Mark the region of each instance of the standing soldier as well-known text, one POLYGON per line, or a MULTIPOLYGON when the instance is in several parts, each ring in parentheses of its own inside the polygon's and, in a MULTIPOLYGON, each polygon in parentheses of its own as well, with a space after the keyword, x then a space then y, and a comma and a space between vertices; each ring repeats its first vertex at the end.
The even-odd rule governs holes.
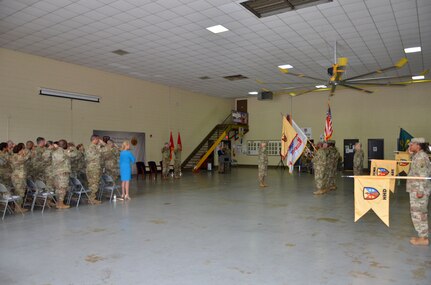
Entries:
POLYGON ((169 174, 170 153, 170 151, 169 144, 166 142, 164 145, 164 146, 161 151, 162 153, 162 166, 163 170, 162 175, 163 179, 167 179, 169 174))
POLYGON ((45 168, 47 167, 44 163, 44 153, 46 150, 45 143, 45 139, 39 136, 36 140, 36 145, 33 150, 32 156, 33 178, 36 180, 41 180, 45 182, 46 182, 45 175, 45 168))
POLYGON ((77 163, 77 174, 76 174, 78 179, 82 179, 86 181, 80 181, 85 185, 87 184, 86 177, 86 167, 85 154, 85 150, 83 144, 79 144, 78 146, 77 144, 77 155, 76 159, 77 163))
POLYGON ((329 142, 328 140, 328 186, 327 190, 333 191, 337 189, 336 182, 337 173, 338 169, 338 165, 341 159, 341 156, 339 152, 335 146, 335 142, 334 140, 330 140, 329 142))
POLYGON ((174 152, 175 156, 174 163, 174 177, 175 179, 179 179, 181 176, 181 158, 182 146, 178 144, 174 152))
POLYGON ((358 142, 357 142, 354 147, 355 151, 353 161, 353 171, 354 175, 360 175, 362 174, 364 159, 364 153, 362 149, 362 144, 358 142))
POLYGON ((118 180, 119 174, 119 159, 120 151, 118 147, 116 146, 112 140, 108 140, 108 141, 105 147, 106 148, 106 152, 104 153, 105 165, 105 173, 110 176, 111 176, 114 181, 118 180))
MULTIPOLYGON (((13 147, 13 153, 9 159, 12 169, 12 173, 11 178, 15 193, 22 198, 24 197, 26 188, 26 172, 25 165, 28 160, 30 156, 29 152, 25 149, 25 145, 23 143, 19 143, 19 144, 13 147)), ((15 205, 21 210, 27 211, 20 208, 19 204, 15 205)))
POLYGON ((314 195, 321 195, 326 193, 326 181, 325 172, 327 158, 326 144, 319 142, 317 145, 317 150, 312 160, 314 172, 315 182, 317 190, 317 191, 313 192, 314 195))
POLYGON ((68 149, 68 145, 66 141, 62 139, 58 141, 58 146, 52 153, 52 165, 54 177, 54 182, 57 196, 57 200, 56 209, 66 209, 71 207, 64 204, 64 198, 66 193, 69 186, 69 182, 71 170, 71 166, 70 159, 76 156, 76 151, 74 147, 68 149))
POLYGON ((48 142, 45 150, 42 157, 43 161, 44 169, 44 181, 47 187, 51 189, 54 189, 54 181, 52 163, 52 153, 54 149, 54 145, 52 142, 48 142))
POLYGON ((265 183, 265 179, 267 176, 268 156, 267 152, 266 143, 264 140, 260 145, 259 149, 258 158, 258 172, 259 186, 262 187, 268 187, 265 183))
POLYGON ((102 172, 101 166, 102 146, 106 144, 100 140, 99 136, 95 135, 91 135, 91 142, 88 148, 86 149, 85 154, 86 162, 87 166, 86 170, 86 174, 88 182, 88 186, 91 191, 89 198, 92 204, 100 204, 101 201, 96 200, 96 193, 99 189, 99 185, 102 172))
POLYGON ((1 183, 9 189, 12 187, 11 178, 12 169, 10 163, 9 164, 10 155, 8 151, 8 147, 7 143, 3 142, 0 145, 0 183, 1 183))
MULTIPOLYGON (((428 214, 428 203, 431 190, 431 182, 428 180, 412 180, 407 180, 406 189, 410 196, 410 208, 411 218, 415 229, 418 233, 418 237, 412 237, 409 242, 413 245, 422 245, 429 246, 428 214)), ((425 143, 425 138, 413 138, 409 145, 409 151, 412 155, 412 159, 410 170, 408 176, 419 177, 431 177, 431 166, 429 158, 426 152, 428 149, 428 143, 425 143)))

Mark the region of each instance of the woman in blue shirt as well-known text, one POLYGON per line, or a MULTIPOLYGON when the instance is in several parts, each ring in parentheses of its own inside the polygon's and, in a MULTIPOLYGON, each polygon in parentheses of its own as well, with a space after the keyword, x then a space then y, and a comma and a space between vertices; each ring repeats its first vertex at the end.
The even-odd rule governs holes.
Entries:
POLYGON ((132 164, 135 163, 135 158, 130 150, 130 142, 128 141, 124 141, 122 145, 120 156, 119 164, 120 166, 120 173, 122 184, 122 198, 125 199, 130 200, 129 194, 129 190, 130 182, 132 174, 132 164))

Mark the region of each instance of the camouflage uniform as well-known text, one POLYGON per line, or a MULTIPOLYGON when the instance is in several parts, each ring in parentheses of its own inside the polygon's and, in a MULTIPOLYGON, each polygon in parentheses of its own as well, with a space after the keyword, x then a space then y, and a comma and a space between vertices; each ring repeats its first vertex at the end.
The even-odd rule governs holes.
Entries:
POLYGON ((161 151, 162 153, 162 163, 163 171, 162 176, 163 178, 167 178, 169 174, 170 153, 170 151, 169 147, 165 147, 167 146, 163 147, 161 151))
POLYGON ((174 152, 175 156, 174 163, 174 178, 180 178, 181 174, 181 149, 177 148, 176 148, 174 152))
POLYGON ((266 146, 264 147, 259 147, 258 158, 258 176, 259 182, 260 184, 264 184, 264 179, 265 179, 267 175, 268 157, 267 150, 266 146))
POLYGON ((22 197, 24 197, 26 189, 26 172, 25 165, 29 158, 30 158, 30 154, 26 150, 24 154, 12 154, 12 155, 9 160, 10 164, 12 168, 12 173, 11 177, 14 188, 16 194, 22 197))
POLYGON ((43 147, 37 146, 33 149, 32 153, 32 157, 33 179, 42 180, 42 181, 46 181, 45 172, 46 167, 49 165, 45 163, 44 158, 44 154, 47 148, 43 147))
POLYGON ((327 170, 328 174, 328 182, 327 180, 329 190, 334 190, 337 188, 336 183, 336 178, 337 174, 338 164, 341 158, 340 154, 336 147, 334 146, 330 146, 332 147, 328 147, 328 156, 327 158, 328 166, 327 170))
POLYGON ((11 178, 12 170, 11 166, 9 162, 10 156, 10 154, 6 152, 0 152, 0 183, 1 183, 9 189, 12 185, 11 178))
POLYGON ((120 153, 119 149, 115 146, 106 145, 105 148, 106 148, 106 152, 104 153, 105 169, 105 173, 113 178, 114 182, 118 179, 119 175, 119 157, 120 153))
POLYGON ((69 150, 65 150, 59 147, 52 152, 52 166, 54 178, 54 182, 58 201, 63 202, 66 192, 69 186, 70 175, 71 171, 71 157, 76 157, 76 149, 72 148, 69 150))
POLYGON ((91 191, 89 196, 90 200, 95 200, 96 196, 96 192, 98 191, 99 187, 100 180, 102 172, 101 164, 102 156, 105 151, 105 147, 91 143, 85 152, 86 166, 87 164, 86 170, 86 174, 88 182, 88 186, 91 191))
POLYGON ((318 191, 325 191, 327 186, 325 174, 327 172, 325 168, 326 168, 327 160, 327 153, 326 149, 322 148, 319 148, 315 154, 313 160, 312 158, 314 173, 316 187, 318 191))
MULTIPOLYGON (((407 180, 406 189, 410 194, 410 211, 413 224, 415 229, 420 237, 428 238, 429 233, 428 228, 428 202, 431 191, 431 181, 427 180, 407 180), (419 195, 424 195, 420 198, 416 197, 419 195)), ((423 177, 427 177, 431 176, 431 166, 430 161, 426 153, 422 149, 418 152, 414 154, 413 153, 409 176, 423 177)))
MULTIPOLYGON (((83 179, 80 177, 82 176, 86 177, 86 164, 85 155, 84 151, 80 150, 77 150, 77 155, 74 160, 76 161, 76 172, 77 178, 83 179), (82 175, 83 174, 85 175, 82 175)), ((86 181, 81 181, 82 183, 86 183, 86 181)), ((73 169, 72 170, 73 172, 73 169)))
POLYGON ((353 161, 353 171, 354 175, 360 175, 362 174, 364 159, 364 153, 362 149, 358 150, 355 150, 353 161))
POLYGON ((47 148, 43 153, 42 155, 44 168, 44 174, 43 178, 45 179, 44 181, 47 187, 51 189, 54 189, 54 179, 52 163, 52 155, 53 149, 49 148, 47 148))

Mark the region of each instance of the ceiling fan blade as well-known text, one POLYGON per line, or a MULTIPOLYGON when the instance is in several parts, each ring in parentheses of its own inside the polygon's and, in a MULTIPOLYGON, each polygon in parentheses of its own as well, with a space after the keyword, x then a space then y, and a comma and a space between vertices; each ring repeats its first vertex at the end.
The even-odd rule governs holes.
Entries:
POLYGON ((370 82, 351 82, 347 80, 342 82, 343 84, 347 83, 348 84, 361 85, 378 86, 395 86, 402 87, 406 86, 406 83, 380 83, 374 82, 376 83, 370 82))
POLYGON ((346 80, 350 80, 358 78, 362 78, 362 77, 371 75, 376 74, 380 74, 387 71, 401 68, 408 62, 407 58, 401 58, 396 64, 392 66, 380 69, 377 70, 352 77, 346 79, 346 80))
POLYGON ((363 92, 367 93, 371 93, 370 94, 374 92, 369 90, 368 90, 354 86, 348 84, 342 83, 340 83, 338 84, 344 87, 352 89, 363 92))
POLYGON ((302 74, 291 72, 290 73, 289 69, 285 69, 279 68, 279 69, 282 73, 299 77, 304 78, 310 79, 318 81, 323 81, 323 82, 327 81, 326 79, 318 78, 309 76, 302 74))
POLYGON ((358 84, 363 81, 371 81, 386 80, 397 79, 406 78, 410 78, 414 75, 405 75, 401 76, 395 76, 381 77, 369 78, 365 78, 353 79, 353 80, 349 78, 344 80, 351 82, 349 83, 358 83, 358 84))
POLYGON ((260 80, 256 80, 257 83, 263 85, 298 85, 303 84, 305 83, 295 82, 265 82, 260 80))

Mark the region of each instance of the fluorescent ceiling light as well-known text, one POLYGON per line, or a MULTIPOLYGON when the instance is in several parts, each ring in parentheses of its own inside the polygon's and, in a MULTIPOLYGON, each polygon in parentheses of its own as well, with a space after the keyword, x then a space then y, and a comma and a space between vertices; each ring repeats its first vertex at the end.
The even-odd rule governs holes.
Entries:
POLYGON ((250 95, 258 95, 258 92, 256 91, 252 91, 247 93, 250 95))
POLYGON ((411 48, 406 48, 404 49, 405 53, 410 53, 421 52, 421 47, 409 47, 411 48))
POLYGON ((319 89, 323 88, 327 88, 327 86, 325 85, 316 85, 315 87, 319 89))
POLYGON ((426 77, 424 75, 420 75, 418 76, 412 76, 412 79, 415 80, 422 80, 426 77))
POLYGON ((230 30, 227 29, 227 28, 221 25, 214 25, 216 26, 207 27, 206 29, 216 34, 219 33, 225 32, 230 30))
POLYGON ((76 93, 51 89, 45 88, 41 88, 40 91, 39 95, 49 96, 62 98, 79 100, 86 101, 95 102, 99 103, 100 101, 100 97, 96 96, 89 95, 76 93))
POLYGON ((289 69, 293 68, 293 66, 288 64, 284 64, 286 65, 279 65, 278 67, 281 69, 289 69))

